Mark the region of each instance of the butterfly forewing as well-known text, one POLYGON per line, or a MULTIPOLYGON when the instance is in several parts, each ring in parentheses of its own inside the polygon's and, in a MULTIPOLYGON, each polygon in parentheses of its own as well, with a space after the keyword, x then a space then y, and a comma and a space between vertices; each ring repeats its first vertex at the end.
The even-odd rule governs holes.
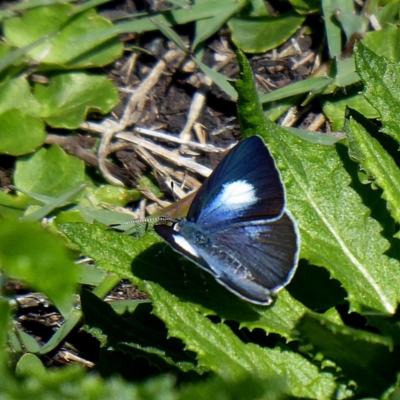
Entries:
POLYGON ((198 192, 190 208, 187 219, 203 225, 210 225, 230 223, 235 223, 241 221, 257 219, 274 219, 279 217, 283 212, 285 205, 284 187, 273 159, 261 138, 255 136, 241 142, 230 151, 206 180, 198 192))

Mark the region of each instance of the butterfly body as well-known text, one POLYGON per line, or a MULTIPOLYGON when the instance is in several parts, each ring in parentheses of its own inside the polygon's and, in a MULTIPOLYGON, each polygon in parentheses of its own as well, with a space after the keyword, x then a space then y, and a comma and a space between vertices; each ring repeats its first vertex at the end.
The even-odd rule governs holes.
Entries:
POLYGON ((160 225, 155 227, 157 233, 167 241, 175 251, 183 255, 214 276, 217 281, 241 298, 256 304, 268 305, 272 301, 271 296, 289 282, 297 265, 299 244, 298 233, 295 223, 289 212, 285 210, 285 200, 284 187, 273 159, 261 138, 255 136, 241 142, 229 152, 203 184, 193 201, 186 218, 180 220, 172 226, 160 225))

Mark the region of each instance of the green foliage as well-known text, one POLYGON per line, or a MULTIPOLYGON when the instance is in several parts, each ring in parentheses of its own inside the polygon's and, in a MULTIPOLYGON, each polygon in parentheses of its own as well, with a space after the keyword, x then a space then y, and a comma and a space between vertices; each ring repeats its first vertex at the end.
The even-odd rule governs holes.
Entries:
POLYGON ((257 18, 245 16, 232 18, 229 22, 229 26, 232 32, 232 39, 237 47, 248 53, 261 53, 269 50, 275 48, 285 42, 297 31, 304 21, 304 18, 293 12, 288 12, 277 17, 261 16, 257 18), (264 34, 268 30, 268 37, 264 34))
POLYGON ((0 50, 0 153, 16 157, 13 179, 18 195, 0 191, 0 280, 17 279, 45 296, 63 316, 63 324, 41 344, 28 332, 12 322, 15 300, 0 297, 0 399, 53 398, 188 399, 286 399, 290 398, 337 399, 370 397, 392 399, 399 395, 399 372, 400 330, 398 305, 400 301, 399 204, 399 110, 398 23, 399 1, 386 1, 384 7, 373 1, 360 11, 348 0, 293 0, 284 3, 288 12, 272 16, 263 1, 203 0, 190 3, 178 0, 171 1, 171 9, 154 14, 136 15, 133 21, 113 24, 92 9, 101 0, 78 5, 37 0, 16 4, 0 12, 4 35, 0 50), (273 154, 287 189, 287 205, 300 227, 302 260, 292 283, 278 294, 270 307, 257 306, 242 301, 182 257, 171 251, 151 229, 141 238, 109 230, 107 226, 132 220, 131 216, 116 209, 141 199, 141 190, 152 194, 155 199, 163 196, 150 174, 138 181, 137 191, 102 183, 97 175, 85 170, 85 163, 56 145, 44 147, 49 129, 60 128, 67 137, 92 114, 108 114, 119 102, 117 88, 94 68, 106 66, 122 55, 123 47, 116 33, 138 33, 157 30, 192 57, 198 67, 231 97, 238 97, 238 113, 242 137, 261 135, 273 154), (227 23, 234 43, 243 51, 257 53, 280 46, 308 22, 307 15, 322 12, 330 61, 310 78, 261 96, 257 92, 250 65, 242 52, 237 52, 241 73, 232 90, 227 78, 203 63, 202 50, 207 40, 227 23), (101 343, 101 353, 93 375, 75 365, 51 371, 42 363, 83 320, 87 331, 101 343), (318 98, 335 131, 346 130, 347 140, 297 129, 284 129, 265 119, 264 109, 274 102, 266 114, 275 120, 290 107, 311 102, 318 98), (102 300, 122 277, 129 280, 149 296, 149 300, 130 300, 118 303, 102 300), (191 52, 173 29, 174 25, 194 22, 191 52), (27 77, 32 66, 49 80, 47 84, 31 83, 27 77), (345 52, 345 45, 356 36, 365 36, 353 54, 345 52), (72 261, 77 252, 93 260, 94 265, 78 265, 72 261), (369 15, 374 15, 383 29, 369 32, 369 15), (377 127, 366 119, 378 117, 382 126, 377 127), (42 227, 38 221, 50 217, 42 227))
POLYGON ((28 285, 44 293, 55 303, 62 313, 67 313, 71 305, 71 294, 76 291, 77 271, 71 257, 60 238, 53 235, 34 223, 19 223, 12 219, 2 220, 0 228, 0 262, 3 270, 9 277, 22 280, 28 285), (53 269, 56 264, 58 269, 53 269))
POLYGON ((111 27, 111 23, 97 14, 93 9, 81 12, 74 6, 69 4, 56 4, 46 7, 36 7, 25 12, 22 16, 8 19, 4 23, 4 33, 7 44, 19 48, 24 47, 46 36, 46 42, 29 51, 27 55, 33 60, 40 62, 43 69, 52 69, 56 67, 66 69, 81 68, 106 65, 121 55, 122 49, 121 43, 115 38, 106 41, 100 40, 83 41, 87 36, 111 27))

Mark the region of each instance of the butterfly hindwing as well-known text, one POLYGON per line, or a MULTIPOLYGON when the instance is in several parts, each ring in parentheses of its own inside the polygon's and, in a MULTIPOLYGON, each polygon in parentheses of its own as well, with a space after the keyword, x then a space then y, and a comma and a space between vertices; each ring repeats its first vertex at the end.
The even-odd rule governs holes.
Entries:
POLYGON ((177 231, 168 226, 157 226, 156 231, 172 246, 174 250, 185 256, 202 268, 213 275, 221 284, 240 297, 253 303, 266 305, 272 301, 270 295, 276 292, 290 280, 297 264, 298 250, 297 232, 292 219, 286 212, 281 218, 270 222, 236 224, 223 231, 213 234, 208 233, 192 223, 185 224, 177 231))
POLYGON ((211 225, 237 222, 256 219, 271 219, 278 218, 283 212, 285 205, 284 187, 274 161, 271 155, 260 137, 254 136, 237 144, 220 163, 202 185, 195 197, 189 211, 187 219, 204 225, 211 225))

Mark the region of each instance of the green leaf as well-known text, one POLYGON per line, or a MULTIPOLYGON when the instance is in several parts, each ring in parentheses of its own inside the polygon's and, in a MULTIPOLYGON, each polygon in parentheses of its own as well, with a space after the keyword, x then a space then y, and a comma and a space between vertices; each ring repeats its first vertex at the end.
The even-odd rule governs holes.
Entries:
POLYGON ((293 83, 269 93, 260 96, 260 101, 262 104, 282 99, 300 94, 306 94, 309 92, 313 92, 322 91, 326 88, 333 83, 334 79, 327 77, 320 77, 318 78, 312 78, 306 79, 302 81, 293 83))
POLYGON ((172 371, 179 375, 183 372, 193 371, 201 374, 205 370, 198 367, 195 359, 193 355, 183 349, 182 343, 175 340, 168 340, 166 329, 161 325, 159 320, 151 314, 151 307, 145 307, 141 306, 136 308, 133 314, 128 317, 119 315, 112 309, 111 305, 101 300, 91 293, 87 291, 83 291, 81 295, 82 301, 82 307, 85 317, 85 321, 90 327, 94 327, 101 330, 102 334, 107 336, 107 345, 108 349, 120 350, 126 353, 131 354, 134 359, 139 356, 146 358, 148 362, 157 367, 160 371, 164 372, 172 371))
POLYGON ((308 14, 313 13, 319 10, 321 6, 321 4, 320 0, 290 0, 290 2, 296 11, 300 14, 308 14))
POLYGON ((394 160, 385 150, 378 141, 374 138, 358 123, 354 119, 350 119, 347 125, 346 132, 349 138, 349 149, 351 153, 373 179, 383 190, 382 196, 387 202, 388 209, 395 220, 400 224, 400 171, 394 160))
POLYGON ((25 156, 18 159, 16 163, 16 170, 14 176, 14 181, 16 186, 29 191, 54 197, 59 196, 70 190, 75 188, 86 181, 84 168, 84 163, 80 160, 67 154, 59 146, 52 146, 48 149, 43 148, 30 156, 25 156))
POLYGON ((4 23, 4 30, 6 41, 14 47, 24 47, 48 35, 54 35, 44 44, 37 46, 29 52, 30 57, 37 62, 41 63, 41 68, 50 68, 54 66, 71 69, 88 67, 101 66, 108 64, 121 55, 122 51, 122 44, 116 38, 105 41, 97 38, 86 40, 89 34, 93 36, 96 32, 100 32, 112 26, 109 21, 101 17, 92 9, 88 10, 77 15, 74 12, 76 7, 66 4, 57 4, 52 6, 40 7, 28 10, 23 16, 7 19, 4 23))
POLYGON ((179 301, 162 290, 148 287, 149 293, 153 301, 155 315, 163 319, 169 330, 169 334, 182 339, 186 343, 186 348, 197 353, 199 364, 223 376, 239 377, 247 372, 251 371, 255 374, 266 378, 275 378, 279 376, 285 376, 287 389, 290 394, 300 397, 329 398, 335 387, 331 374, 319 372, 317 368, 304 358, 294 352, 284 351, 276 347, 272 349, 261 347, 251 343, 244 344, 224 323, 214 323, 197 313, 190 304, 179 301))
POLYGON ((350 57, 344 59, 336 60, 336 66, 337 72, 335 76, 335 79, 333 84, 339 87, 343 87, 358 83, 360 79, 359 75, 355 72, 355 62, 354 57, 350 57))
POLYGON ((234 17, 229 20, 228 25, 232 32, 232 39, 236 46, 246 53, 261 53, 276 48, 290 38, 300 27, 304 21, 305 18, 293 12, 288 12, 275 17, 264 16, 262 17, 234 17))
POLYGON ((369 32, 364 36, 363 40, 363 44, 379 56, 383 56, 387 59, 392 62, 400 62, 400 55, 398 49, 398 45, 400 38, 400 30, 397 26, 389 24, 385 24, 381 30, 369 32))
POLYGON ((0 88, 0 112, 3 113, 12 109, 18 109, 23 113, 29 115, 39 117, 40 109, 40 104, 31 93, 31 88, 28 81, 24 78, 12 78, 3 84, 0 88))
POLYGON ((307 310, 304 306, 297 302, 285 291, 280 292, 273 306, 269 308, 254 306, 242 301, 222 287, 208 274, 201 278, 202 274, 197 267, 186 261, 170 250, 154 257, 162 248, 162 241, 154 232, 148 233, 144 238, 136 239, 108 230, 101 226, 77 223, 62 225, 63 231, 74 243, 78 244, 85 254, 95 259, 97 266, 106 271, 115 273, 124 278, 129 278, 142 285, 142 281, 146 281, 147 285, 162 286, 170 292, 193 303, 204 313, 218 315, 227 320, 236 320, 243 326, 253 329, 257 327, 269 332, 278 333, 287 338, 291 338, 293 326, 307 310), (190 292, 185 286, 186 280, 192 283, 190 292))
MULTIPOLYGON (((201 20, 196 23, 196 27, 194 40, 192 45, 192 49, 196 49, 196 48, 200 43, 205 41, 209 38, 215 33, 230 19, 235 14, 239 12, 246 5, 247 1, 245 0, 240 0, 229 4, 222 10, 220 12, 216 12, 213 17, 201 20)), ((207 3, 209 0, 201 1, 197 0, 196 3, 198 4, 203 3, 207 3)))
POLYGON ((82 317, 82 312, 76 309, 72 309, 65 317, 65 321, 48 341, 40 350, 38 353, 42 355, 47 353, 53 350, 60 345, 67 336, 76 326, 82 317))
POLYGON ((342 52, 341 28, 336 16, 343 15, 348 16, 356 14, 353 3, 346 0, 322 0, 322 9, 323 13, 328 44, 330 54, 330 58, 339 60, 342 52))
POLYGON ((307 342, 312 344, 315 350, 322 353, 328 359, 335 362, 347 378, 354 379, 359 387, 360 393, 364 390, 370 395, 379 397, 386 390, 388 386, 394 383, 396 379, 396 371, 399 367, 399 351, 392 352, 392 343, 389 338, 365 331, 353 329, 342 325, 338 325, 321 317, 306 315, 297 327, 301 337, 307 342))
MULTIPOLYGON (((11 329, 12 324, 11 322, 11 318, 9 302, 1 297, 0 300, 0 325, 3 329, 0 329, 0 377, 5 376, 7 367, 8 359, 8 335, 11 329)), ((0 382, 1 384, 1 377, 0 382)))
POLYGON ((306 140, 312 143, 317 144, 329 146, 343 139, 344 135, 335 135, 327 133, 323 133, 311 131, 304 130, 296 128, 284 128, 289 132, 294 135, 304 140, 306 140))
POLYGON ((47 134, 44 128, 44 123, 38 119, 25 114, 19 110, 15 109, 10 110, 0 114, 0 153, 10 154, 16 156, 32 152, 41 145, 43 144, 47 134))
POLYGON ((337 9, 335 0, 323 0, 321 1, 326 33, 327 37, 330 58, 332 59, 336 58, 337 59, 339 58, 342 50, 341 37, 341 30, 339 24, 338 25, 333 12, 337 9))
POLYGON ((347 155, 346 148, 338 143, 335 147, 320 146, 305 142, 289 134, 283 129, 268 121, 256 123, 262 119, 256 93, 248 61, 239 54, 238 60, 242 68, 240 84, 236 86, 240 95, 239 112, 251 115, 251 120, 239 119, 241 130, 246 137, 251 134, 258 134, 266 140, 281 172, 287 189, 288 208, 292 211, 299 226, 301 237, 301 257, 306 259, 312 264, 326 267, 334 278, 340 281, 347 292, 351 308, 355 310, 389 313, 394 313, 399 299, 400 278, 392 272, 400 267, 399 262, 385 255, 390 246, 389 242, 381 236, 379 223, 370 217, 370 209, 364 205, 361 196, 349 185, 356 172, 347 155))
POLYGON ((287 189, 288 207, 293 213, 299 225, 302 241, 301 256, 307 259, 313 264, 326 267, 334 278, 339 280, 347 292, 352 309, 363 311, 370 309, 386 313, 394 313, 399 297, 399 280, 392 272, 400 267, 398 261, 384 255, 391 245, 380 235, 381 228, 377 222, 370 217, 370 211, 356 191, 350 187, 351 177, 347 171, 357 172, 350 165, 344 146, 339 145, 335 148, 310 144, 290 136, 281 129, 270 124, 268 135, 261 135, 267 140, 284 178, 287 189))
POLYGON ((114 108, 119 102, 118 92, 115 86, 106 78, 101 76, 91 75, 84 73, 64 73, 56 75, 52 78, 48 86, 36 84, 34 90, 34 95, 37 100, 42 106, 41 115, 48 124, 56 127, 73 129, 79 127, 85 118, 88 112, 98 112, 105 114, 114 108))
MULTIPOLYGON (((154 308, 154 314, 163 320, 169 329, 169 334, 180 338, 190 350, 196 352, 201 366, 227 376, 240 376, 246 372, 253 371, 267 378, 281 376, 277 371, 283 371, 284 376, 288 377, 288 385, 290 392, 300 396, 306 396, 305 386, 318 398, 328 398, 335 386, 330 374, 320 373, 318 369, 298 354, 278 349, 265 349, 253 344, 245 344, 223 323, 214 324, 199 311, 218 314, 220 317, 240 321, 244 324, 270 326, 270 331, 286 330, 291 323, 289 314, 279 315, 275 307, 279 308, 280 294, 274 307, 267 308, 259 307, 246 303, 230 293, 210 277, 204 277, 207 283, 207 292, 199 275, 199 269, 191 265, 183 275, 178 261, 180 257, 171 252, 155 260, 155 254, 159 253, 160 246, 153 246, 145 251, 140 251, 143 246, 148 247, 151 242, 155 244, 161 240, 153 234, 137 240, 105 230, 99 226, 83 224, 67 224, 62 228, 69 238, 80 246, 85 254, 93 257, 98 265, 121 276, 129 277, 150 295, 154 308), (190 283, 190 292, 184 286, 184 274, 190 283)), ((291 304, 295 305, 294 301, 286 297, 287 305, 282 305, 281 311, 289 311, 291 304)), ((299 304, 297 320, 304 310, 299 304)))
POLYGON ((224 12, 224 10, 232 5, 238 3, 234 0, 209 0, 205 1, 197 1, 192 6, 190 11, 184 9, 170 10, 164 13, 161 13, 155 17, 147 17, 139 18, 132 22, 127 22, 118 24, 95 35, 88 36, 88 40, 92 40, 95 36, 98 40, 112 37, 119 34, 126 33, 136 33, 156 30, 156 27, 153 22, 155 18, 162 22, 172 26, 177 25, 182 25, 191 22, 214 17, 214 16, 224 12))
POLYGON ((22 343, 23 347, 27 352, 34 353, 38 352, 40 350, 40 346, 36 340, 31 336, 22 330, 17 328, 17 332, 21 343, 22 343))
POLYGON ((321 99, 323 104, 323 112, 329 119, 332 124, 332 131, 343 131, 344 127, 346 110, 349 108, 356 110, 367 118, 371 119, 379 117, 379 113, 365 98, 360 92, 360 88, 356 86, 353 88, 349 88, 346 93, 338 92, 331 96, 325 96, 321 99))
POLYGON ((257 134, 259 127, 263 125, 264 121, 264 117, 263 112, 254 81, 250 65, 243 52, 239 48, 236 53, 240 69, 240 74, 238 79, 234 82, 232 84, 240 95, 238 101, 238 116, 241 134, 245 138, 247 138, 257 134))
POLYGON ((388 24, 396 24, 398 20, 398 17, 400 9, 400 4, 399 0, 394 0, 389 2, 378 10, 377 15, 376 15, 379 22, 382 27, 383 30, 385 30, 385 25, 388 24))
POLYGON ((21 377, 24 376, 37 376, 41 374, 45 374, 46 370, 44 366, 38 357, 33 354, 24 354, 20 359, 17 364, 16 369, 16 374, 21 377))
MULTIPOLYGON (((125 188, 117 186, 107 185, 103 185, 96 189, 93 195, 96 201, 91 204, 104 203, 108 203, 118 206, 125 207, 128 203, 140 200, 142 196, 139 190, 129 190, 125 188)), ((93 201, 93 198, 90 199, 93 201)))
POLYGON ((49 214, 57 208, 69 204, 68 200, 75 195, 85 188, 88 184, 82 184, 63 194, 57 198, 52 199, 46 204, 42 207, 33 212, 30 213, 21 218, 21 221, 35 221, 39 220, 43 218, 49 214))
POLYGON ((0 263, 4 272, 12 278, 19 279, 29 286, 44 293, 59 309, 65 315, 69 310, 72 304, 72 295, 76 289, 77 269, 61 238, 50 233, 34 223, 19 223, 14 220, 2 220, 0 227, 0 263))
POLYGON ((355 46, 355 53, 357 70, 364 84, 364 95, 368 101, 372 104, 380 114, 383 125, 382 131, 390 135, 400 144, 400 121, 398 117, 400 114, 400 93, 398 89, 398 82, 400 78, 400 67, 399 63, 393 63, 384 58, 378 56, 360 43, 355 46))

